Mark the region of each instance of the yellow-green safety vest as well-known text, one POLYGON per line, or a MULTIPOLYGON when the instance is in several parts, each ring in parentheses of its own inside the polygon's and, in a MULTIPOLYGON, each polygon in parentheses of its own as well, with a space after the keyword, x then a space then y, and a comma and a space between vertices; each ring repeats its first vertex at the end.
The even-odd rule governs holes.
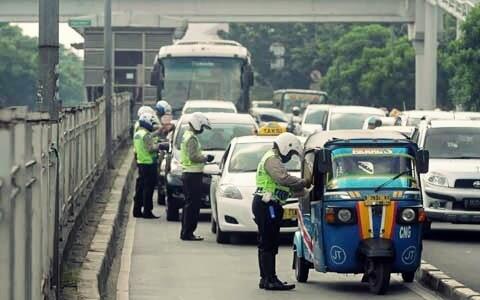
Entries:
POLYGON ((282 186, 276 183, 273 179, 268 173, 265 169, 265 164, 267 160, 275 155, 274 150, 269 150, 262 158, 257 168, 256 177, 256 185, 260 192, 271 193, 272 199, 278 201, 283 204, 291 195, 289 187, 282 186))
POLYGON ((196 151, 201 154, 201 146, 197 136, 190 130, 186 130, 183 135, 180 150, 180 161, 183 171, 189 173, 196 173, 203 172, 204 163, 200 163, 192 162, 188 154, 187 143, 191 138, 196 139, 198 145, 196 151))
POLYGON ((148 133, 147 129, 141 128, 140 128, 135 132, 134 137, 134 147, 138 164, 151 164, 155 163, 156 159, 156 153, 153 153, 148 151, 144 142, 144 138, 148 133))

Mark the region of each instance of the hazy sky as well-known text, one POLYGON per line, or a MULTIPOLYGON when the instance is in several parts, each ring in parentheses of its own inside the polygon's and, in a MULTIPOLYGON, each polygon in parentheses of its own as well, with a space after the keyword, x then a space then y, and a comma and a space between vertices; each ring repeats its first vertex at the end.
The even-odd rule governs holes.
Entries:
MULTIPOLYGON (((79 56, 83 57, 83 51, 81 51, 71 48, 71 43, 76 43, 83 42, 83 37, 71 28, 69 27, 67 23, 61 23, 60 26, 59 35, 60 43, 64 45, 66 48, 70 49, 79 56)), ((16 25, 22 28, 24 34, 33 37, 38 37, 38 23, 19 23, 14 25, 16 25)))
MULTIPOLYGON (((185 35, 184 39, 213 39, 218 38, 216 33, 219 29, 228 30, 228 24, 219 24, 209 23, 207 24, 190 24, 187 32, 185 35)), ((67 23, 61 23, 60 26, 59 35, 60 43, 81 57, 83 57, 83 51, 74 49, 70 45, 73 43, 80 43, 84 41, 83 37, 74 30, 69 27, 67 23)), ((16 25, 22 28, 24 34, 33 37, 38 37, 38 23, 18 23, 14 25, 16 25)))

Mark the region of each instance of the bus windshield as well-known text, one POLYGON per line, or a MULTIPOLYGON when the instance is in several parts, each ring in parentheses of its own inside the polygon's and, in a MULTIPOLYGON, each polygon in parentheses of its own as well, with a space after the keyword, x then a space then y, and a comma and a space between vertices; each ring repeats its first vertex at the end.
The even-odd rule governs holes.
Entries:
POLYGON ((304 93, 286 92, 284 95, 284 99, 282 107, 282 110, 287 113, 291 112, 293 107, 295 106, 299 107, 302 113, 306 108, 310 104, 320 104, 325 102, 325 95, 320 94, 316 93, 304 93))
POLYGON ((163 59, 164 70, 165 74, 164 88, 162 98, 171 103, 175 111, 181 110, 186 101, 190 99, 199 100, 222 100, 231 101, 237 105, 241 98, 241 72, 243 63, 242 59, 234 58, 200 57, 177 57, 163 59))
POLYGON ((396 149, 388 148, 352 148, 348 149, 337 149, 332 152, 332 169, 327 186, 328 189, 368 188, 376 188, 387 180, 401 173, 405 173, 401 176, 384 187, 386 188, 416 188, 417 184, 414 176, 413 167, 413 157, 408 154, 407 149, 400 148, 396 149))

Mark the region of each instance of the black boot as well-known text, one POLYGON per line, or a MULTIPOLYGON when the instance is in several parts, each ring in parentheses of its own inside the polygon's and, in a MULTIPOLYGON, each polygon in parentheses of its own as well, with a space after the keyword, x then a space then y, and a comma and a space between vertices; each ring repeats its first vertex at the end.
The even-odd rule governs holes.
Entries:
POLYGON ((275 255, 272 253, 263 253, 262 256, 263 263, 265 269, 266 279, 264 282, 264 288, 267 290, 290 290, 295 288, 295 284, 287 284, 280 281, 275 274, 275 255))

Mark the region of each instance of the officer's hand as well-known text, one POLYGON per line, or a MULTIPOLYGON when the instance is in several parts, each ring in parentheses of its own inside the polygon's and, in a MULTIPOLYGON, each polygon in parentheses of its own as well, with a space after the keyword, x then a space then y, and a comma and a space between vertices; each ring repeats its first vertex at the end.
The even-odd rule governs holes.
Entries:
POLYGON ((206 156, 206 161, 208 162, 212 162, 213 161, 215 157, 213 155, 209 154, 207 155, 206 156))
POLYGON ((170 143, 168 142, 163 142, 159 144, 159 149, 157 150, 162 151, 169 151, 170 149, 170 143))

